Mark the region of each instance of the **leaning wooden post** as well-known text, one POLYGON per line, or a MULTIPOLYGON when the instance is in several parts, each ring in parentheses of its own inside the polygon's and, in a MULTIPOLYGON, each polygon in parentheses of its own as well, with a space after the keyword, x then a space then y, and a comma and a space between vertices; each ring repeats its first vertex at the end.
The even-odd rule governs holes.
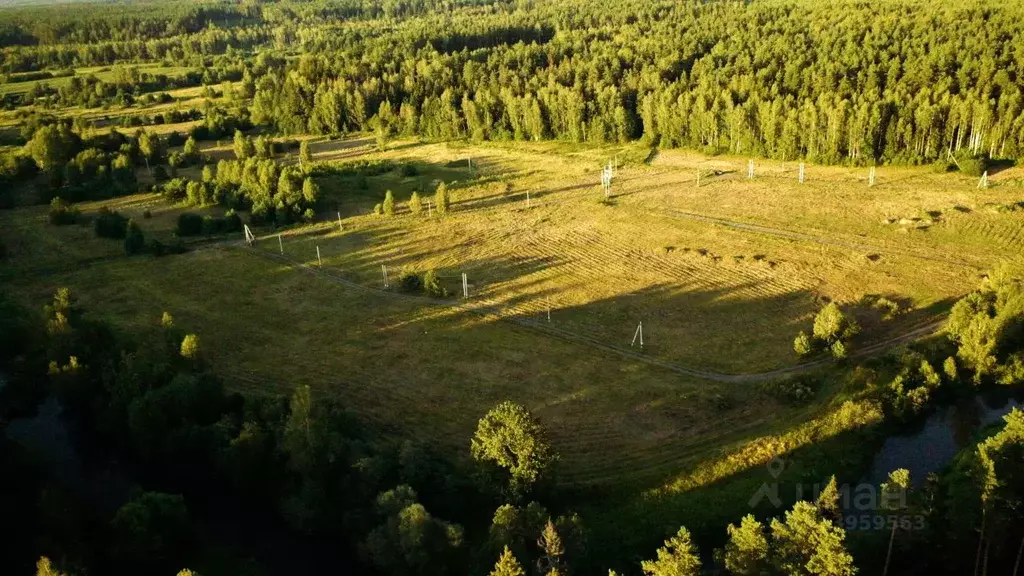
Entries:
POLYGON ((322 262, 321 258, 320 249, 318 245, 317 244, 316 251, 317 251, 318 267, 322 267, 322 262))
POLYGON ((798 181, 800 184, 804 183, 805 177, 805 166, 803 162, 802 161, 799 165, 799 170, 798 181))
POLYGON ((279 249, 282 256, 284 254, 283 249, 283 243, 282 239, 281 234, 278 234, 279 244, 279 249))

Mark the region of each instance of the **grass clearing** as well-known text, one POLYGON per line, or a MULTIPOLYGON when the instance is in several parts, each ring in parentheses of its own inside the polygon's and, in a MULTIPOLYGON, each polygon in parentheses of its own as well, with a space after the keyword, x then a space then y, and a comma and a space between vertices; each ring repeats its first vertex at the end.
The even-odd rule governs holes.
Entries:
MULTIPOLYGON (((861 346, 932 322, 958 296, 975 286, 980 270, 1014 254, 1014 238, 992 242, 1014 226, 1018 212, 983 210, 985 204, 1017 202, 1020 190, 993 176, 994 187, 977 191, 965 178, 906 168, 901 185, 918 192, 886 192, 888 169, 879 169, 879 185, 870 189, 849 170, 812 167, 803 186, 787 181, 785 165, 758 167, 765 176, 750 182, 733 174, 746 160, 663 153, 648 165, 649 150, 637 145, 596 149, 555 143, 467 145, 398 141, 377 153, 370 138, 313 142, 316 161, 384 160, 416 166, 416 175, 405 177, 398 170, 367 177, 365 190, 353 186, 352 177, 324 176, 325 211, 320 222, 282 231, 286 257, 315 266, 317 245, 323 257, 323 277, 271 258, 278 250, 276 232, 265 228, 255 249, 209 246, 182 256, 124 258, 119 243, 94 238, 90 229, 48 227, 41 207, 0 213, 0 234, 8 248, 8 283, 35 308, 58 286, 70 285, 88 310, 124 327, 156 322, 165 309, 201 337, 204 348, 232 388, 249 393, 286 392, 298 383, 339 397, 352 411, 396 435, 426 437, 462 458, 477 418, 501 399, 517 399, 542 418, 563 458, 559 480, 568 484, 653 489, 754 438, 783 432, 825 410, 829 399, 802 411, 776 404, 748 384, 723 384, 685 376, 587 343, 627 350, 637 323, 644 321, 644 357, 728 375, 756 373, 796 365, 791 340, 826 300, 836 300, 859 316, 865 326, 861 346), (342 281, 379 289, 381 263, 393 272, 437 270, 452 293, 460 287, 459 274, 468 273, 473 313, 347 286, 342 281), (409 214, 405 203, 414 188, 428 194, 437 179, 449 183, 454 209, 447 217, 409 214), (896 232, 882 218, 943 210, 926 231, 896 232), (609 203, 600 202, 599 167, 618 154, 620 164, 609 203), (497 317, 546 324, 550 307, 552 327, 585 339, 571 342, 497 317), (863 297, 881 295, 910 309, 888 319, 863 297), (368 214, 389 188, 400 207, 395 218, 368 214), (692 161, 722 166, 697 188, 692 161), (344 231, 338 231, 336 211, 342 212, 344 231)), ((180 208, 167 206, 154 194, 105 202, 134 217, 149 206, 154 218, 140 222, 147 234, 169 234, 180 208)))

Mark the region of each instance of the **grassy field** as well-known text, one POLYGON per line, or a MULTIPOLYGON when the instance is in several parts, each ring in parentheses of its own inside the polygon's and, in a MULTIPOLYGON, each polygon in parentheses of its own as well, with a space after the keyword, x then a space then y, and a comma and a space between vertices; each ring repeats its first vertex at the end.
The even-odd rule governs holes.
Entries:
MULTIPOLYGON (((351 410, 392 435, 428 438, 464 458, 477 419, 500 399, 522 402, 542 419, 561 455, 560 482, 608 487, 630 485, 672 493, 691 484, 690 471, 829 413, 833 386, 811 408, 790 409, 761 394, 754 383, 730 383, 678 373, 672 366, 727 375, 757 373, 796 365, 791 342, 825 300, 836 300, 858 315, 865 326, 860 345, 889 338, 934 321, 996 261, 1017 256, 1021 214, 1011 208, 1024 192, 1013 169, 992 176, 993 187, 979 191, 971 179, 919 169, 879 169, 878 185, 869 188, 862 170, 810 167, 805 185, 795 183, 795 166, 761 163, 754 181, 746 180, 746 160, 668 152, 652 157, 640 146, 587 149, 560 144, 492 145, 393 143, 381 154, 366 137, 313 144, 316 160, 329 163, 360 159, 387 159, 416 166, 416 175, 404 178, 398 170, 368 178, 365 190, 346 177, 322 176, 325 199, 320 222, 282 231, 283 259, 275 232, 264 229, 254 250, 213 240, 182 256, 123 258, 120 243, 94 238, 88 226, 48 227, 42 206, 0 212, 0 237, 8 249, 2 278, 27 304, 37 309, 58 286, 71 286, 89 312, 126 328, 158 322, 162 311, 171 311, 179 325, 200 334, 202 348, 233 389, 249 393, 286 392, 299 383, 338 398, 351 410), (469 277, 470 299, 409 299, 382 289, 381 264, 388 266, 393 284, 402 272, 436 269, 452 292, 459 291, 461 272, 469 277), (432 190, 437 180, 449 182, 454 202, 448 217, 409 214, 404 202, 414 189, 432 190), (864 303, 864 296, 883 295, 902 303, 907 312, 888 320, 864 303), (617 155, 619 162, 611 199, 602 203, 599 168, 617 155), (400 206, 394 218, 369 214, 386 189, 394 190, 400 206), (629 346, 638 322, 644 325, 644 350, 629 346), (319 245, 324 268, 315 268, 319 245)), ((157 196, 144 195, 83 206, 87 214, 105 203, 139 220, 147 234, 169 237, 179 207, 166 206, 157 196)))
MULTIPOLYGON (((52 88, 57 89, 69 84, 74 75, 47 79, 13 82, 0 84, 0 96, 11 94, 22 94, 28 92, 35 85, 41 83, 47 84, 52 88)), ((135 66, 141 73, 148 73, 153 75, 162 74, 169 77, 182 76, 192 68, 179 66, 166 66, 160 63, 142 64, 135 66)), ((104 67, 84 67, 75 69, 75 76, 84 77, 91 75, 103 81, 110 81, 114 78, 113 67, 108 66, 104 67)))

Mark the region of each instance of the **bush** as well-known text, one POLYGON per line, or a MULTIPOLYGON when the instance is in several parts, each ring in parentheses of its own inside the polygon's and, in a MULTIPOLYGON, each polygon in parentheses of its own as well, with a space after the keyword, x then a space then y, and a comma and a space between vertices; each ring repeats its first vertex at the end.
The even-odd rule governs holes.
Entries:
POLYGON ((79 214, 78 210, 67 202, 58 197, 51 200, 48 216, 49 223, 53 225, 68 225, 73 224, 77 221, 79 214))
POLYGON ((95 234, 100 238, 121 239, 126 237, 128 223, 128 219, 123 216, 118 212, 109 210, 107 207, 102 207, 93 222, 95 234))
POLYGON ((179 237, 198 235, 203 233, 204 219, 199 214, 185 212, 179 215, 175 232, 179 237))
POLYGON ((381 215, 383 211, 383 209, 382 204, 379 203, 374 206, 373 210, 373 214, 376 215, 381 215))
POLYGON ((419 275, 409 271, 404 271, 399 280, 399 288, 401 292, 412 293, 420 292, 423 287, 423 282, 419 275))
POLYGON ((805 331, 801 331, 794 341, 794 349, 797 354, 802 357, 811 354, 813 351, 813 345, 811 340, 805 331))
POLYGON ((144 251, 146 245, 144 235, 140 227, 132 220, 128 220, 127 225, 127 229, 124 244, 126 254, 130 256, 144 251))
POLYGON ((142 215, 144 219, 150 219, 152 218, 152 214, 150 210, 146 209, 143 213, 142 215))
POLYGON ((150 240, 148 244, 147 249, 149 253, 156 257, 160 257, 166 254, 167 250, 162 242, 155 238, 150 240))
POLYGON ((767 394, 777 399, 786 403, 799 405, 809 403, 815 396, 820 386, 820 382, 808 377, 793 378, 768 382, 761 385, 761 390, 767 394))
POLYGON ((422 203, 420 197, 418 193, 414 191, 408 203, 409 210, 413 214, 419 214, 422 210, 422 203))
POLYGON ((984 157, 975 157, 973 158, 966 158, 959 161, 960 172, 967 176, 979 177, 988 169, 988 160, 984 157))
POLYGON ((386 190, 385 197, 382 205, 384 214, 392 217, 395 213, 395 202, 393 194, 391 190, 386 190))
POLYGON ((414 164, 410 163, 406 163, 401 166, 400 173, 401 177, 412 177, 418 175, 418 170, 414 164))
POLYGON ((448 190, 446 185, 442 182, 438 187, 435 194, 435 207, 438 214, 443 215, 448 212, 450 199, 448 190))
POLYGON ((424 275, 423 282, 423 290, 429 295, 435 297, 444 297, 448 296, 448 290, 441 285, 437 276, 434 270, 430 270, 424 275))

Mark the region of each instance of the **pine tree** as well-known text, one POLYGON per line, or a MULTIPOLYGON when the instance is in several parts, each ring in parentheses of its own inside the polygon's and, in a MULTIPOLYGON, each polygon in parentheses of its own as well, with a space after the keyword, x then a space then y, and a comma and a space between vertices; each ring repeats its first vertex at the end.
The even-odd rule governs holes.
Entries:
POLYGON ((538 547, 543 551, 543 555, 537 561, 539 572, 557 572, 562 565, 562 557, 565 552, 563 544, 554 524, 549 517, 541 534, 537 542, 538 547))
POLYGON ((767 569, 768 543, 765 534, 764 526, 751 515, 747 515, 742 519, 739 528, 731 523, 727 529, 729 540, 725 546, 724 560, 725 566, 729 573, 738 576, 757 576, 761 574, 767 569))
POLYGON ((490 576, 526 576, 524 571, 509 548, 505 546, 504 550, 499 559, 490 573, 490 576))
POLYGON ((408 205, 409 209, 412 214, 419 214, 422 210, 422 203, 418 192, 414 191, 411 196, 408 205))
POLYGON ((308 170, 311 165, 312 165, 313 159, 308 140, 302 140, 299 149, 299 153, 300 163, 304 170, 308 170))
POLYGON ((386 190, 385 196, 382 207, 385 215, 390 216, 394 216, 395 212, 395 202, 393 194, 391 190, 386 190))
POLYGON ((801 501, 796 503, 791 511, 786 512, 784 521, 777 518, 771 521, 772 547, 771 558, 775 569, 785 574, 795 576, 853 576, 856 571, 853 565, 853 559, 844 546, 845 532, 839 527, 822 517, 817 508, 810 503, 801 501))
POLYGON ((692 540, 689 532, 685 527, 681 527, 676 535, 665 541, 665 545, 657 550, 657 560, 642 561, 641 567, 646 576, 699 576, 701 567, 698 551, 692 540))
POLYGON ((822 491, 819 495, 815 503, 822 516, 831 521, 836 522, 840 519, 839 494, 836 477, 833 475, 822 491))

